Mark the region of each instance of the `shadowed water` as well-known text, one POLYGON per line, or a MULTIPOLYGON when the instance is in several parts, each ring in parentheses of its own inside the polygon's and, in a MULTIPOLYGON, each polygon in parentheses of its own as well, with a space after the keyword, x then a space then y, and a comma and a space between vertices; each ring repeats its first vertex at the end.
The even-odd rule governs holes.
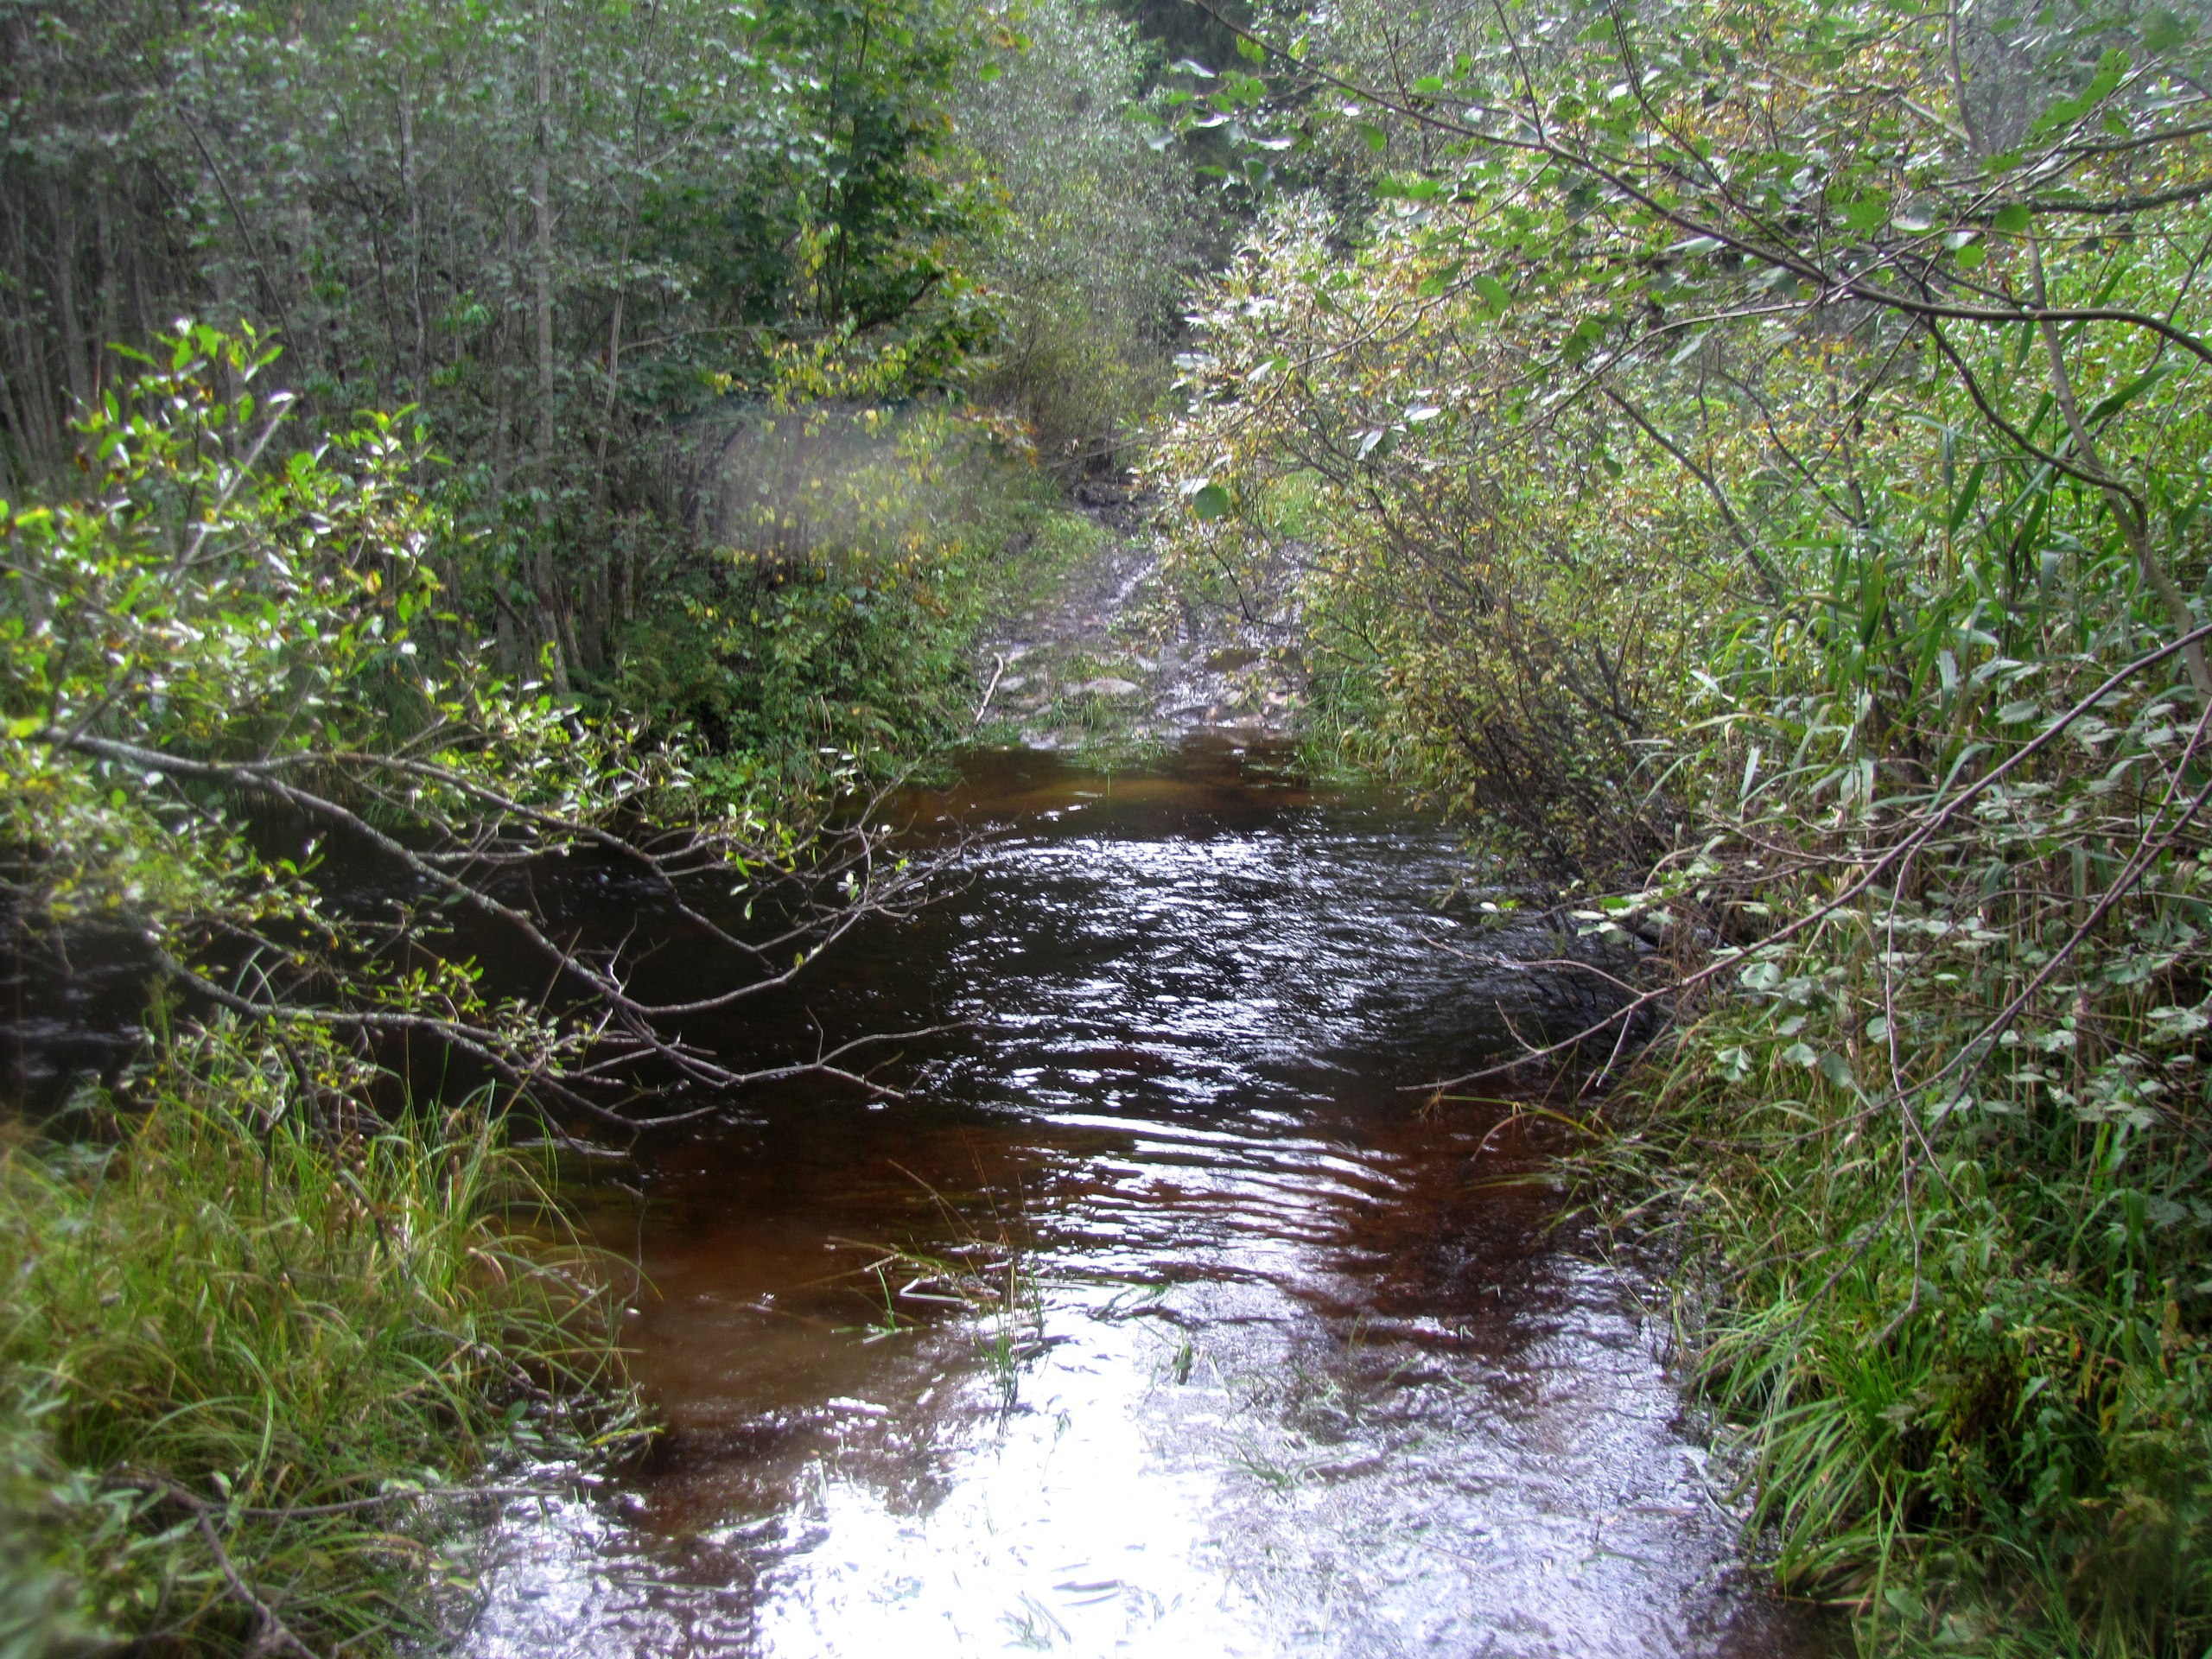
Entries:
POLYGON ((967 855, 962 890, 915 918, 841 944, 785 1024, 814 1014, 831 1033, 966 1021, 902 1057, 908 1098, 875 1105, 814 1088, 751 1101, 658 1144, 583 1196, 598 1235, 643 1264, 632 1325, 638 1370, 670 1431, 645 1467, 593 1501, 518 1502, 505 1515, 464 1653, 475 1656, 1091 1654, 1809 1655, 1826 1650, 1803 1620, 1728 1582, 1737 1517, 1692 1435, 1627 1272, 1605 1264, 1532 1173, 1539 1154, 1494 1107, 1456 1103, 1427 1114, 1405 1090, 1586 1009, 1592 976, 1476 966, 1447 950, 1553 955, 1540 930, 1491 931, 1452 887, 1462 866, 1448 835, 1358 798, 1319 798, 1228 743, 1195 741, 1152 772, 1106 778, 1033 753, 982 759, 958 789, 912 804, 922 822, 999 827, 967 855))

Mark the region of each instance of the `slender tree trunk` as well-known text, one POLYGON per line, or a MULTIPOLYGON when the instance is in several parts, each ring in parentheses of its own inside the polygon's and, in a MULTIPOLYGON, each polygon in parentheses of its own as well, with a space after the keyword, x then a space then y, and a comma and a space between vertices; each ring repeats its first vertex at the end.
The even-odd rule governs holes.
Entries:
MULTIPOLYGON (((627 292, 627 269, 641 213, 641 175, 645 162, 645 133, 644 118, 650 62, 662 9, 658 0, 648 8, 634 68, 635 88, 632 103, 632 176, 614 277, 615 291, 610 315, 607 351, 607 381, 594 459, 594 533, 607 517, 610 488, 608 463, 613 429, 618 410, 627 292)), ((620 550, 608 545, 597 567, 596 602, 591 626, 594 667, 611 648, 613 623, 618 613, 626 622, 631 616, 633 571, 626 542, 620 550)))
POLYGON ((93 397, 97 398, 104 383, 110 345, 124 341, 117 237, 111 211, 111 187, 105 182, 97 193, 96 243, 99 308, 99 338, 96 342, 92 367, 93 397))
POLYGON ((554 356, 553 217, 550 197, 551 0, 539 0, 536 58, 537 77, 534 171, 532 197, 535 223, 535 312, 538 410, 537 446, 540 495, 540 532, 531 563, 538 623, 549 650, 550 673, 556 690, 565 694, 570 688, 559 620, 560 608, 550 547, 555 527, 554 495, 556 481, 556 374, 554 356))
POLYGON ((143 180, 134 194, 140 198, 134 204, 139 232, 128 238, 125 253, 128 262, 131 314, 131 340, 142 344, 149 339, 154 330, 153 310, 148 297, 147 269, 151 251, 146 229, 159 220, 160 207, 158 188, 150 207, 143 200, 143 180))
MULTIPOLYGON (((24 421, 23 405, 16 396, 16 374, 14 363, 0 366, 0 423, 3 423, 13 442, 0 446, 0 475, 12 493, 29 484, 41 467, 39 440, 24 421)), ((8 329, 11 357, 21 358, 15 347, 20 327, 11 325, 8 329)))
POLYGON ((86 378, 87 359, 82 321, 76 308, 77 239, 71 188, 67 181, 56 179, 49 185, 52 225, 50 263, 53 275, 53 299, 64 363, 64 374, 73 405, 86 402, 90 389, 86 378))
MULTIPOLYGON (((42 329, 26 305, 6 316, 4 333, 10 359, 0 370, 0 407, 15 437, 14 465, 19 471, 18 486, 50 474, 56 467, 57 410, 45 366, 42 329)), ((0 173, 0 221, 7 230, 8 274, 15 293, 27 297, 34 294, 30 191, 9 188, 17 181, 0 173)))
POLYGON ((504 500, 512 478, 513 445, 510 353, 511 313, 504 307, 490 347, 490 369, 493 383, 493 410, 491 429, 491 492, 495 511, 504 512, 504 500))
MULTIPOLYGON (((843 314, 850 237, 849 226, 837 213, 839 192, 835 178, 823 181, 823 213, 832 245, 823 269, 820 321, 824 327, 834 327, 843 314)), ((854 105, 848 138, 848 177, 851 164, 857 161, 860 135, 860 101, 864 95, 865 65, 872 41, 873 4, 864 3, 852 73, 854 105)), ((833 116, 841 67, 834 63, 830 86, 833 116)))
POLYGON ((420 398, 427 389, 427 318, 423 284, 423 220, 414 122, 413 98, 406 71, 403 70, 399 88, 399 105, 402 180, 408 213, 408 249, 414 334, 411 372, 414 395, 420 398))

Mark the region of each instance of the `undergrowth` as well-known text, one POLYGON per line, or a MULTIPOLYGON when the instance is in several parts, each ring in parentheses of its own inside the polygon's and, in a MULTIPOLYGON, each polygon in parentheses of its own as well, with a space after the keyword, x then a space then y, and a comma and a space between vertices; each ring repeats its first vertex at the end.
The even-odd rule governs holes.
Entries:
MULTIPOLYGON (((1584 1160, 1628 1226, 1675 1232, 1685 1349, 1749 1469, 1754 1548, 1786 1591, 1850 1609, 1866 1649, 2202 1658, 2212 1643, 2212 679, 2205 373, 2212 368, 2201 194, 2114 238, 2089 228, 2111 202, 2144 203, 2115 156, 2198 168, 2197 136, 2169 130, 2164 98, 2202 43, 2160 32, 2117 46, 2113 17, 2060 8, 1967 61, 1926 14, 1810 0, 1758 12, 1689 0, 1522 39, 1519 13, 1467 14, 1462 49, 1433 79, 1465 108, 1525 106, 1521 132, 1584 121, 1569 139, 1483 140, 1407 175, 1358 223, 1319 198, 1278 202, 1194 311, 1185 412, 1157 452, 1167 575, 1187 597, 1297 617, 1314 672, 1307 748, 1391 774, 1453 810, 1497 871, 1563 895, 1580 926, 1649 954, 1621 1011, 1443 1088, 1613 1057, 1575 1086, 1606 1097, 1584 1160), (2009 76, 2033 161, 1966 139, 1974 102, 2009 76), (1782 156, 1853 158, 1849 178, 1804 160, 1808 218, 1740 192, 1782 156), (1912 291, 1853 286, 1890 257, 1915 261, 1912 291), (1663 175, 1683 197, 1638 197, 1622 181, 1663 175), (1627 1034, 1664 1024, 1665 1043, 1630 1061, 1627 1034), (1850 198, 1849 234, 1808 227, 1850 198)), ((1422 126, 1434 112, 1369 89, 1367 108, 1422 126)))
MULTIPOLYGON (((2052 661, 2005 719, 1975 724, 1989 757, 1976 776, 1816 819, 1789 797, 1734 821, 1639 893, 1595 902, 1585 926, 1665 929, 1680 964, 1662 993, 1681 1023, 1605 1111, 1586 1169, 1607 1176, 1636 1227, 1666 1220, 1681 1248, 1687 1351, 1745 1454, 1760 1549, 1784 1586, 1851 1608, 1867 1651, 2199 1656, 2212 1643, 2212 1136, 2204 1073, 2212 888, 2196 824, 2208 791, 2200 700, 2164 671, 2171 645, 2107 674, 2095 660, 2052 661)), ((1771 741, 1770 708, 1746 716, 1771 741)))
POLYGON ((969 738, 980 696, 975 645, 991 620, 1062 569, 1088 527, 1006 423, 942 409, 826 405, 747 415, 722 445, 715 534, 725 545, 650 599, 609 689, 610 702, 664 732, 686 732, 693 746, 787 788, 812 786, 840 767, 887 776, 969 738))
POLYGON ((637 1433, 599 1260, 559 1229, 540 1167, 509 1144, 482 1100, 342 1132, 308 1120, 283 1065, 234 1029, 178 1039, 118 1095, 83 1100, 50 1135, 16 1131, 0 1167, 0 1655, 95 1652, 307 1654, 391 1651, 429 1633, 444 1601, 467 1587, 468 1521, 484 1502, 483 1476, 503 1464, 601 1458, 637 1433))

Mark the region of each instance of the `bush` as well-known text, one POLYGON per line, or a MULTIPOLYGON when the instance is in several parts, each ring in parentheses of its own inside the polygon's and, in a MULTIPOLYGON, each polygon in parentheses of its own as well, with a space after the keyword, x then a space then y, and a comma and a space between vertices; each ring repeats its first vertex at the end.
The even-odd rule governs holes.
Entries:
POLYGON ((705 527, 719 550, 677 575, 656 599, 618 667, 618 703, 664 729, 687 726, 719 754, 746 757, 795 785, 816 777, 825 749, 870 771, 888 771, 966 731, 976 694, 968 649, 994 594, 1015 575, 1024 549, 1054 516, 1054 492, 1006 427, 934 403, 897 406, 840 403, 753 409, 728 417, 702 445, 714 459, 705 527))
POLYGON ((954 113, 960 130, 988 164, 1008 211, 996 235, 985 246, 977 273, 995 292, 1001 333, 991 353, 968 365, 967 383, 979 404, 1014 412, 1030 426, 1042 461, 1065 474, 1116 468, 1167 389, 1186 288, 1198 270, 1205 224, 1184 162, 1150 144, 1141 102, 1144 57, 1131 28, 1077 0, 1044 0, 1021 22, 1028 44, 993 78, 964 91, 954 113))
MULTIPOLYGON (((1651 3, 1624 12, 1461 13, 1393 37, 1440 55, 1402 96, 1369 99, 1378 154, 1421 138, 1418 170, 1377 178, 1371 222, 1346 227, 1309 204, 1280 205, 1201 308, 1185 412, 1163 450, 1172 564, 1189 590, 1267 601, 1307 626, 1330 736, 1414 772, 1475 823, 1490 850, 1550 874, 1583 930, 1658 943, 1640 1008, 1673 1013, 1673 1032, 1588 1122, 1624 1225, 1673 1218, 1691 1364, 1739 1434, 1772 1567, 1790 1588, 1849 1605, 1869 1647, 2197 1656, 2212 1639, 2212 1285, 2202 1267, 2212 1236, 2211 666, 2205 658, 2208 302, 2198 276, 2204 209, 2196 132, 2168 120, 2167 89, 2201 74, 2204 43, 2188 25, 2056 9, 2028 22, 1978 16, 1941 40, 1888 5, 1651 3)), ((1213 107, 1284 138, 1308 109, 1232 71, 1213 107)), ((1248 43, 1287 82, 1297 53, 1248 43)), ((1573 1040, 1497 1069, 1587 1053, 1573 1040)))

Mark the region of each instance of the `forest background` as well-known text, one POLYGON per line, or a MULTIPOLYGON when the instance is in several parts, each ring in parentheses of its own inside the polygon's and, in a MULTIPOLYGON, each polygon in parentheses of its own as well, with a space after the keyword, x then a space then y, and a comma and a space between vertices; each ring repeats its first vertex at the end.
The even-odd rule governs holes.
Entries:
POLYGON ((738 1074, 683 1041, 681 1022, 781 985, 841 933, 915 891, 866 806, 887 779, 973 726, 968 642, 996 598, 1096 543, 1066 486, 1116 467, 1168 380, 1185 283, 1219 227, 1136 116, 1159 62, 1126 22, 1075 5, 580 3, 256 6, 0 5, 0 791, 16 1098, 0 1208, 0 1649, 311 1651, 420 1639, 466 1573, 472 1483, 520 1458, 601 1466, 636 1440, 605 1268, 565 1239, 545 1151, 513 1148, 505 1119, 525 1099, 547 1128, 620 1135, 806 1068, 861 1077, 853 1050, 738 1074), (678 989, 641 981, 627 941, 580 942, 554 873, 589 868, 692 928, 699 978, 678 989))
MULTIPOLYGON (((1141 465, 1179 590, 1294 629, 1313 761, 1382 773, 1460 814, 1503 887, 1567 896, 1561 927, 1638 940, 1647 976, 1617 1022, 1531 1058, 1595 1203, 1675 1248, 1685 1352, 1746 1471, 1758 1552, 1785 1586, 1847 1606, 1870 1649, 2202 1654, 2212 1640, 2203 831, 2207 784, 2207 17, 2188 4, 1918 9, 1884 0, 1340 7, 1313 13, 932 3, 226 5, 0 3, 7 142, 0 163, 4 880, 19 1032, 57 984, 154 1012, 41 1133, 16 1128, 4 1194, 0 1645, 316 1651, 409 1639, 466 1574, 467 1483, 515 1452, 604 1459, 638 1433, 613 1352, 605 1274, 561 1236, 541 1163, 505 1137, 513 1101, 575 1122, 677 1117, 781 1072, 735 1073, 682 1041, 683 1018, 753 995, 922 887, 855 804, 971 724, 974 631, 1005 592, 1091 545, 1066 486, 1141 465), (709 988, 656 987, 620 941, 580 944, 525 875, 567 855, 621 866, 715 954, 709 988), (382 859, 395 881, 365 907, 328 875, 332 853, 382 859), (534 987, 476 966, 489 933, 542 966, 534 987), (1666 1015, 1662 1039, 1625 1061, 1632 1013, 1666 1015)), ((860 1050, 794 1058, 864 1079, 860 1050)))

